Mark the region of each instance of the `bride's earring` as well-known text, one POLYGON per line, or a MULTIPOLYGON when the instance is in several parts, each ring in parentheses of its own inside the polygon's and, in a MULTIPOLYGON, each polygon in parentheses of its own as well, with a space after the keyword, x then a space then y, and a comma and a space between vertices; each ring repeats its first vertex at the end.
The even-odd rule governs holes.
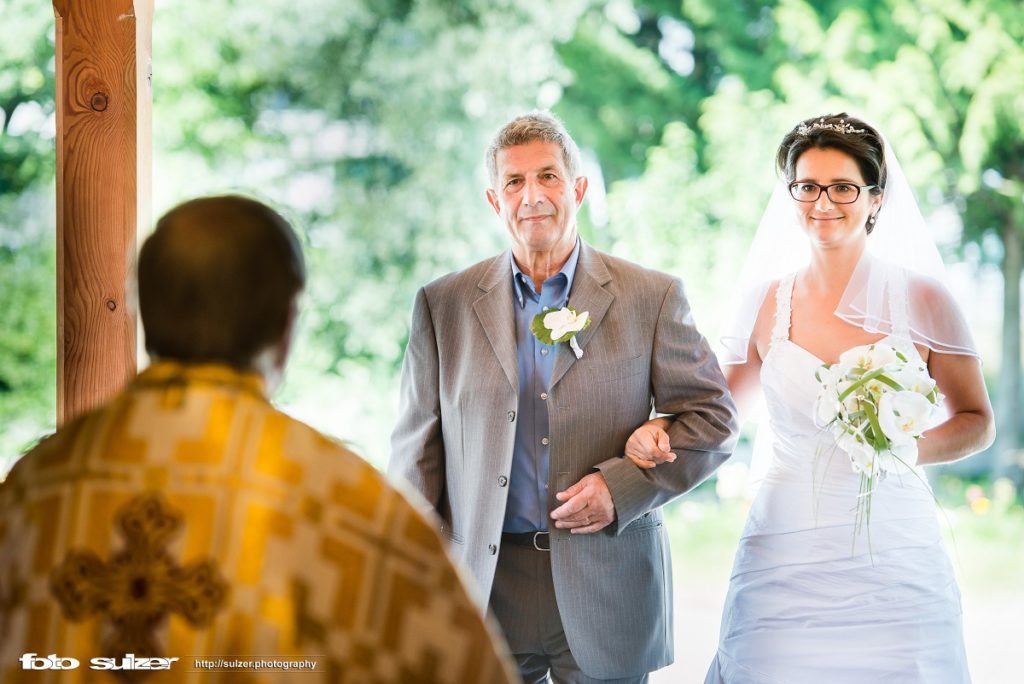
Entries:
POLYGON ((867 220, 866 225, 866 230, 867 234, 871 234, 875 226, 876 220, 876 215, 870 215, 867 220))

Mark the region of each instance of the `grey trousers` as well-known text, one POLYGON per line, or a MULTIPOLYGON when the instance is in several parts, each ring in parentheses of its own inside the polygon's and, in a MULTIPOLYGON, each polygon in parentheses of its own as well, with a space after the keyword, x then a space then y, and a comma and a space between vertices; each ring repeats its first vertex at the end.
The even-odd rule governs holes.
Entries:
POLYGON ((607 680, 593 678, 582 672, 570 651, 558 610, 553 584, 549 552, 504 543, 500 551, 489 607, 504 632, 525 684, 539 684, 550 681, 561 684, 646 684, 648 675, 632 678, 607 680))

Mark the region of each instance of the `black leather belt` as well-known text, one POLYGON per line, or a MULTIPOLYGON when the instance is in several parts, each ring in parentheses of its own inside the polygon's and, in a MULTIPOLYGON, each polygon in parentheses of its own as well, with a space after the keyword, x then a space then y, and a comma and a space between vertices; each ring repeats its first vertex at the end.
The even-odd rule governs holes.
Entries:
POLYGON ((531 548, 540 551, 550 551, 550 540, 548 532, 536 531, 537 532, 517 533, 502 533, 502 542, 522 547, 531 548))

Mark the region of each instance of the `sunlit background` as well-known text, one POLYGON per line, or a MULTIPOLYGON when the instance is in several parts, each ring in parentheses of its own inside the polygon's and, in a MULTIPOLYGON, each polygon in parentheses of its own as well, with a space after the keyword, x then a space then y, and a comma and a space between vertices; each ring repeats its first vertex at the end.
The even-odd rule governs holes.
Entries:
MULTIPOLYGON (((193 195, 237 190, 267 199, 294 220, 301 231, 311 273, 297 348, 278 402, 285 410, 346 441, 377 466, 384 466, 397 402, 397 379, 416 287, 497 252, 506 246, 502 228, 484 200, 483 149, 494 130, 512 115, 540 106, 561 115, 582 148, 590 189, 581 217, 581 233, 594 246, 683 277, 699 326, 711 337, 774 179, 772 158, 781 136, 803 117, 842 110, 868 117, 886 133, 905 167, 949 267, 949 286, 964 307, 983 355, 986 380, 1000 419, 997 446, 964 462, 930 470, 961 584, 971 667, 977 682, 1014 682, 1015 615, 1024 614, 1024 512, 1021 507, 1022 423, 1020 292, 1024 225, 1024 10, 1016 0, 711 1, 565 0, 555 3, 496 0, 250 0, 157 0, 154 24, 154 216, 193 195)), ((0 474, 55 424, 55 256, 53 11, 43 0, 0 0, 0 474)), ((700 681, 712 656, 732 555, 748 502, 745 443, 719 477, 670 507, 667 519, 675 550, 677 663, 654 681, 700 681)))

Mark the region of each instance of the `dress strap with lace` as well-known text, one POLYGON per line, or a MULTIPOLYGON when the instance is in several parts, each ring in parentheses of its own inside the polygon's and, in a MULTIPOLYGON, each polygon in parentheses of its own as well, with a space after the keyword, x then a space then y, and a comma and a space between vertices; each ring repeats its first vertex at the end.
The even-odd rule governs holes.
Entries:
POLYGON ((792 273, 781 280, 776 291, 776 306, 774 324, 771 337, 770 346, 774 346, 777 342, 788 340, 791 324, 791 306, 792 292, 796 274, 792 273))

